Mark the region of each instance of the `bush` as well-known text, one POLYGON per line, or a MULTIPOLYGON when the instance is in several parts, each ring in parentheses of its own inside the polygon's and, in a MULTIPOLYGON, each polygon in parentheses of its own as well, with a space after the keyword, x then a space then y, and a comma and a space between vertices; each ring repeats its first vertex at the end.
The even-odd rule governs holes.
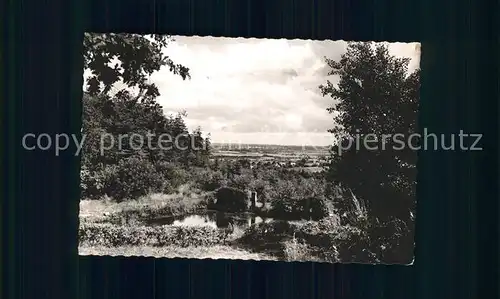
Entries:
POLYGON ((340 217, 334 214, 324 218, 317 222, 311 221, 298 226, 295 232, 296 238, 310 247, 313 254, 325 261, 336 262, 355 262, 374 263, 379 261, 378 257, 370 246, 367 231, 357 227, 346 225, 342 226, 340 217))
POLYGON ((137 198, 151 192, 159 192, 164 190, 164 178, 159 174, 155 168, 148 160, 134 157, 130 157, 119 161, 117 168, 116 179, 113 183, 113 185, 110 189, 108 195, 117 200, 132 199, 137 198))
POLYGON ((238 175, 235 175, 228 183, 229 187, 242 190, 248 190, 253 180, 253 175, 247 171, 242 171, 242 173, 238 175))
POLYGON ((292 181, 286 180, 278 180, 275 185, 271 185, 271 189, 269 192, 269 196, 272 200, 273 206, 275 202, 285 201, 297 198, 296 190, 296 186, 292 181))
POLYGON ((311 217, 315 220, 319 220, 325 217, 329 216, 331 208, 326 198, 322 197, 319 197, 315 198, 310 198, 311 217))
POLYGON ((163 192, 171 188, 169 184, 148 160, 135 157, 131 157, 120 160, 117 165, 101 165, 101 168, 91 172, 86 167, 82 167, 81 174, 81 184, 82 196, 88 198, 100 198, 106 195, 118 200, 137 198, 151 192, 163 192))
POLYGON ((369 236, 369 247, 371 251, 375 253, 381 262, 391 264, 397 263, 402 264, 410 264, 413 258, 414 246, 414 239, 413 228, 407 227, 404 221, 398 219, 394 219, 385 223, 370 224, 367 229, 367 233, 369 236))
POLYGON ((270 191, 272 188, 269 182, 266 181, 258 178, 251 181, 249 187, 251 190, 255 190, 257 192, 258 196, 261 201, 268 202, 270 199, 270 191))
POLYGON ((331 209, 325 194, 324 181, 319 179, 311 178, 307 179, 294 176, 289 179, 284 173, 282 177, 274 185, 270 185, 269 190, 266 190, 266 194, 270 199, 272 205, 271 212, 275 217, 285 219, 299 219, 297 218, 307 219, 311 218, 318 220, 328 215, 331 209))
POLYGON ((311 261, 311 250, 309 246, 303 242, 297 240, 297 239, 293 238, 292 240, 286 241, 285 241, 283 245, 284 247, 284 259, 287 261, 307 261, 307 262, 311 261))
POLYGON ((213 171, 205 169, 196 169, 194 176, 195 185, 200 189, 206 191, 213 191, 225 185, 225 181, 224 177, 221 171, 213 171))
POLYGON ((215 208, 218 210, 230 212, 242 212, 247 210, 248 204, 248 198, 246 192, 235 188, 227 187, 222 187, 217 190, 215 194, 216 199, 215 208))
POLYGON ((118 167, 115 165, 101 165, 101 168, 97 167, 97 170, 93 171, 89 171, 85 166, 82 166, 80 182, 82 197, 92 199, 96 199, 108 195, 112 192, 113 186, 117 179, 118 175, 118 167))
POLYGON ((180 186, 187 183, 191 178, 190 174, 186 170, 179 166, 173 163, 164 162, 160 162, 155 165, 156 171, 164 181, 164 188, 166 189, 162 191, 168 194, 175 192, 180 186))
POLYGON ((81 167, 80 176, 80 184, 81 196, 85 198, 90 198, 92 199, 98 196, 99 196, 99 191, 102 187, 102 185, 95 175, 95 172, 92 172, 89 170, 84 166, 81 167))
POLYGON ((187 227, 157 226, 153 227, 141 226, 122 226, 110 224, 82 223, 79 228, 79 240, 80 244, 84 243, 93 246, 99 245, 104 246, 121 246, 125 245, 154 246, 178 246, 182 247, 195 246, 211 246, 225 243, 224 232, 211 227, 187 227))
POLYGON ((300 218, 301 214, 300 207, 301 209, 301 204, 291 198, 282 198, 279 200, 274 200, 272 204, 272 208, 270 209, 270 213, 276 218, 283 219, 287 219, 292 220, 290 219, 300 218))
POLYGON ((244 245, 248 245, 254 248, 265 248, 273 250, 283 250, 281 243, 288 240, 291 240, 294 232, 296 230, 295 226, 288 222, 284 221, 274 221, 267 223, 259 223, 251 226, 244 231, 243 235, 239 238, 239 242, 244 245))
POLYGON ((297 238, 305 240, 306 243, 319 249, 320 254, 324 259, 329 259, 335 256, 341 262, 386 263, 401 263, 406 264, 411 262, 413 255, 413 235, 401 220, 395 220, 387 223, 381 224, 366 219, 358 221, 357 226, 347 225, 341 225, 339 216, 333 215, 325 218, 316 223, 312 222, 302 226, 297 233, 297 238))

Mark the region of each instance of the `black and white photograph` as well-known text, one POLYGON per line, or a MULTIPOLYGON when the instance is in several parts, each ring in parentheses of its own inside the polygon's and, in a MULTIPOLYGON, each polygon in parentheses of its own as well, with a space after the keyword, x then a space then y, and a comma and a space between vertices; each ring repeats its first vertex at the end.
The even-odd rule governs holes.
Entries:
POLYGON ((411 265, 414 259, 414 240, 418 143, 417 128, 420 82, 420 42, 406 43, 302 40, 153 35, 121 33, 85 33, 83 43, 84 63, 80 160, 79 255, 148 256, 165 258, 254 260, 411 265))

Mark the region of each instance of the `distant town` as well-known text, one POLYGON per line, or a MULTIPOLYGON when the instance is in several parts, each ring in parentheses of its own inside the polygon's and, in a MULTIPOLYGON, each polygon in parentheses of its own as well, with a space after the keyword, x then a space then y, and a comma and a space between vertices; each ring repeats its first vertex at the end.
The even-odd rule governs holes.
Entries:
POLYGON ((214 157, 210 159, 213 163, 216 159, 231 160, 246 160, 249 168, 260 167, 293 168, 310 172, 320 172, 328 163, 329 152, 327 147, 321 146, 316 147, 312 146, 302 146, 247 144, 212 144, 214 157))

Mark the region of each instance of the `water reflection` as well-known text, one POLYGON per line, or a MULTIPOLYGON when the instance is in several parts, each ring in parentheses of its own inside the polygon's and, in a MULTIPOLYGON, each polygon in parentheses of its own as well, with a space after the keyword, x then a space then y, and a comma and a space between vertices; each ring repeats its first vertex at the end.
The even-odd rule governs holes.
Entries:
POLYGON ((154 225, 190 226, 208 226, 216 228, 223 228, 228 227, 230 223, 234 226, 242 228, 246 228, 254 224, 264 222, 269 222, 273 220, 272 218, 263 218, 250 213, 232 214, 212 211, 208 211, 202 214, 193 214, 178 216, 165 217, 149 220, 147 224, 154 225))

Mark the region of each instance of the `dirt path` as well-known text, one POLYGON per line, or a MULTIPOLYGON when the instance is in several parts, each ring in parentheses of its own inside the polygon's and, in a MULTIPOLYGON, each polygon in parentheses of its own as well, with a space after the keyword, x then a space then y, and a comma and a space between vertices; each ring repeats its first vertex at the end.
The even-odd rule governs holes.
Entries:
POLYGON ((149 256, 156 257, 179 258, 210 259, 227 259, 250 260, 277 260, 274 258, 264 254, 254 253, 226 246, 196 247, 178 248, 180 247, 155 247, 133 246, 106 247, 102 246, 93 246, 81 245, 79 248, 79 255, 99 255, 122 256, 149 256))

